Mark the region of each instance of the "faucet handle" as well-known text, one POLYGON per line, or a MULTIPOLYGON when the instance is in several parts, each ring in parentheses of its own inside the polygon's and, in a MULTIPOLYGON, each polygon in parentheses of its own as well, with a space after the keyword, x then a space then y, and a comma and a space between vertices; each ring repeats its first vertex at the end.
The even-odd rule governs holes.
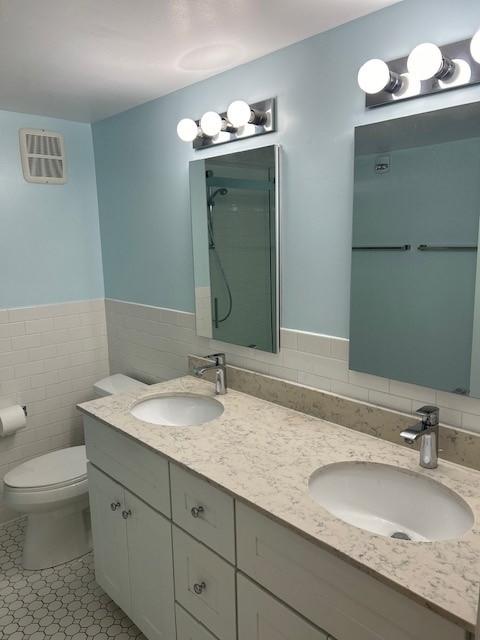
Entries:
POLYGON ((205 356, 206 359, 214 360, 215 361, 215 365, 220 366, 225 366, 226 362, 226 357, 225 353, 216 353, 205 356))
POLYGON ((425 426, 431 427, 435 426, 439 424, 439 408, 431 405, 427 405, 417 409, 416 414, 422 418, 422 421, 425 426))

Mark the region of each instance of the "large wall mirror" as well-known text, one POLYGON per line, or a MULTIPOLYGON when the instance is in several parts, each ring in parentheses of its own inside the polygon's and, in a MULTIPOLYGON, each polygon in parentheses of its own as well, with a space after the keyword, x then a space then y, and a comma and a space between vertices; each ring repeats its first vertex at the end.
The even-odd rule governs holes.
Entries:
POLYGON ((451 392, 480 397, 480 277, 477 273, 477 256, 480 204, 480 102, 356 128, 355 137, 355 169, 350 338, 350 369, 451 392))
POLYGON ((190 188, 193 240, 196 320, 196 331, 198 335, 269 352, 277 352, 279 348, 279 220, 278 178, 279 147, 276 145, 190 162, 190 188))

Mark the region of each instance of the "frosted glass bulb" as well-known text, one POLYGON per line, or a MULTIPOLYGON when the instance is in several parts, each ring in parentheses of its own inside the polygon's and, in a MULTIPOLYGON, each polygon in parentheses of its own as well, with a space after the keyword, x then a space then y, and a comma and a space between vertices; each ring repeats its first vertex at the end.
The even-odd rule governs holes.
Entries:
POLYGON ((188 118, 184 118, 179 121, 177 127, 177 132, 178 136, 182 141, 187 142, 191 142, 197 137, 198 133, 198 126, 196 122, 192 119, 188 118))
POLYGON ((222 120, 220 116, 217 112, 211 111, 207 111, 202 117, 200 121, 200 126, 204 134, 210 137, 214 137, 221 131, 222 127, 222 120))
POLYGON ((241 100, 237 100, 232 102, 229 106, 227 110, 227 117, 229 121, 234 127, 238 128, 247 125, 251 117, 251 109, 248 103, 241 100))
POLYGON ((383 60, 377 59, 371 59, 362 65, 358 73, 358 84, 363 91, 368 94, 375 94, 385 89, 391 83, 391 75, 387 64, 383 60))
POLYGON ((480 63, 480 30, 474 34, 474 35, 471 41, 470 47, 470 51, 473 59, 478 63, 480 63))
POLYGON ((439 47, 431 43, 422 43, 414 48, 408 57, 407 64, 408 72, 421 81, 431 79, 442 70, 443 62, 443 56, 439 47))

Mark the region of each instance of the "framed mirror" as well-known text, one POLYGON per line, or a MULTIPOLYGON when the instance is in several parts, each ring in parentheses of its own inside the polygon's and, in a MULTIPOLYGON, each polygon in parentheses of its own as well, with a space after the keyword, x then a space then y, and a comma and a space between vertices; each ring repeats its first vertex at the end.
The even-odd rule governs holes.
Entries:
POLYGON ((480 102, 359 127, 355 130, 355 163, 350 333, 350 368, 384 377, 480 398, 480 280, 477 264, 480 200, 480 102))
POLYGON ((197 335, 270 352, 279 351, 279 145, 273 145, 190 162, 190 188, 194 265, 196 326, 197 335))

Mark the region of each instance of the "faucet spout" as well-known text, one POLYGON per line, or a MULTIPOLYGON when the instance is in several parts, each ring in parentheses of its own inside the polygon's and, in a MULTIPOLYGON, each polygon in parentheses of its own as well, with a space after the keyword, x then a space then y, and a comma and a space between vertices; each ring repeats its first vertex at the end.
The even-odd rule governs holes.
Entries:
POLYGON ((416 424, 406 429, 399 434, 404 440, 408 444, 414 444, 418 440, 423 437, 434 432, 438 427, 429 427, 425 428, 424 423, 421 421, 416 424))
POLYGON ((405 442, 411 445, 420 439, 420 467, 431 469, 438 467, 439 431, 439 407, 429 406, 419 408, 416 413, 423 418, 422 420, 401 432, 401 436, 405 442))
POLYGON ((227 392, 226 369, 226 358, 224 353, 220 353, 205 356, 206 359, 213 359, 212 364, 193 368, 193 373, 195 376, 202 377, 207 372, 211 370, 215 370, 215 391, 216 395, 223 395, 227 392))

